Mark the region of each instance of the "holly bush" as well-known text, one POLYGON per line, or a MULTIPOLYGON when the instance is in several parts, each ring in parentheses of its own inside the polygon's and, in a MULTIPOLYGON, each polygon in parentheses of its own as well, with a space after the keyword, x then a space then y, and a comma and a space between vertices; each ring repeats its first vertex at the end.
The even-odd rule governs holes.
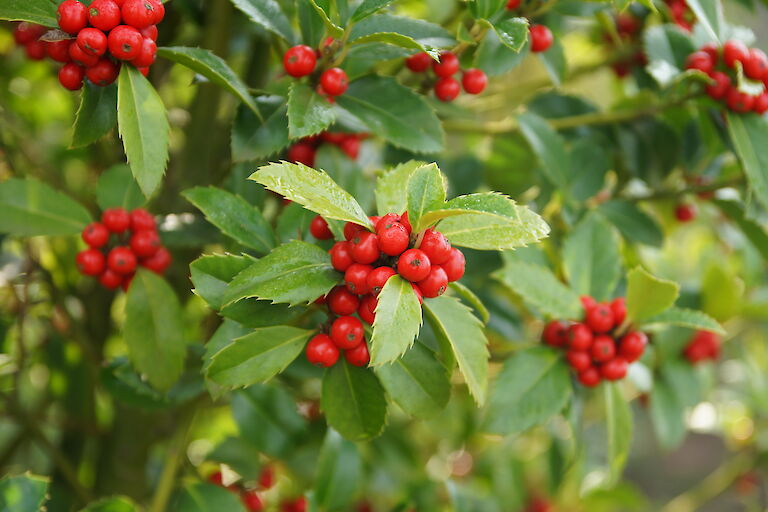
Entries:
POLYGON ((762 2, 705 0, 174 0, 0 0, 0 226, 0 404, 0 503, 4 511, 468 511, 763 510, 768 353, 765 346, 768 182, 768 58, 755 44, 762 2))

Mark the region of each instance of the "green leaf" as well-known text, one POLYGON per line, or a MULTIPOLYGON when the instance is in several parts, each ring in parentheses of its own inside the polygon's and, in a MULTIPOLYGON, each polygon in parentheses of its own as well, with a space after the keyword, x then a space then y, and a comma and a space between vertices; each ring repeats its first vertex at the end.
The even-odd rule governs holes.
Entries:
POLYGON ((407 210, 407 195, 408 185, 411 177, 419 168, 429 165, 434 166, 434 163, 430 164, 419 161, 412 160, 401 164, 378 176, 375 193, 376 198, 377 208, 379 215, 385 215, 392 212, 401 213, 407 210))
POLYGON ((197 187, 182 192, 184 197, 202 211, 208 221, 219 229, 225 234, 245 246, 253 249, 261 254, 265 254, 275 247, 276 239, 273 230, 259 210, 239 196, 215 187, 197 187))
POLYGON ((396 0, 363 0, 354 11, 350 20, 352 23, 356 23, 373 14, 384 7, 396 0))
POLYGON ((619 385, 615 383, 605 383, 603 386, 604 390, 605 408, 607 427, 607 452, 611 481, 615 482, 620 476, 629 454, 632 438, 632 416, 628 401, 622 394, 619 385))
POLYGON ((438 117, 423 97, 411 89, 400 84, 392 77, 368 76, 352 82, 345 94, 337 98, 337 104, 359 119, 371 132, 396 146, 418 153, 434 153, 442 150, 444 143, 444 131, 438 117))
POLYGON ((627 274, 627 319, 633 321, 642 321, 666 310, 673 305, 679 294, 679 285, 674 282, 655 277, 641 267, 636 267, 627 274))
POLYGON ((355 444, 342 438, 337 432, 328 428, 317 463, 315 482, 314 486, 316 503, 324 510, 348 510, 355 499, 359 488, 363 480, 363 468, 361 457, 355 444))
POLYGON ((692 329, 699 329, 718 333, 719 334, 726 334, 726 332, 717 321, 703 312, 689 309, 673 307, 642 321, 643 325, 652 325, 656 324, 665 325, 672 325, 684 327, 692 329))
POLYGON ((728 131, 749 183, 750 190, 754 192, 756 198, 764 207, 768 206, 768 148, 765 143, 768 138, 768 120, 756 114, 739 114, 728 111, 726 117, 728 131))
POLYGON ((673 82, 684 69, 687 56, 696 49, 688 34, 675 25, 668 24, 650 27, 644 33, 644 47, 648 60, 647 70, 656 80, 660 85, 667 85, 673 82))
POLYGON ((543 52, 537 54, 548 73, 553 84, 558 87, 565 81, 567 73, 567 63, 564 49, 559 38, 555 38, 552 43, 549 49, 543 52))
POLYGON ((419 233, 427 227, 430 223, 424 224, 421 220, 425 213, 439 209, 444 205, 447 193, 445 179, 435 164, 418 168, 409 178, 407 192, 408 218, 415 232, 419 233))
POLYGON ((224 304, 229 304, 244 298, 255 297, 261 300, 269 300, 275 303, 286 303, 292 305, 312 302, 326 293, 340 281, 340 274, 332 267, 329 254, 324 250, 316 245, 301 241, 293 241, 279 246, 263 258, 255 262, 236 276, 229 285, 224 298, 224 304))
POLYGON ((505 19, 492 25, 493 28, 501 43, 516 53, 521 51, 528 39, 529 27, 528 18, 516 17, 505 19))
POLYGON ((358 39, 376 33, 397 33, 415 40, 424 47, 445 48, 454 46, 456 42, 450 33, 439 25, 412 17, 398 16, 386 14, 379 14, 370 16, 354 25, 351 31, 349 41, 354 42, 358 39))
POLYGON ((24 21, 39 24, 48 27, 58 27, 56 12, 57 5, 49 0, 4 0, 0 4, 0 19, 12 21, 24 21))
POLYGON ((473 15, 477 18, 490 18, 500 10, 505 3, 501 0, 470 0, 469 6, 473 15))
POLYGON ((345 359, 340 361, 327 370, 323 378, 321 402, 321 409, 325 413, 328 424, 350 441, 361 441, 373 438, 379 435, 385 427, 387 407, 384 391, 375 375, 370 369, 358 367, 348 364, 345 359))
POLYGON ((491 275, 507 286, 510 291, 522 297, 529 304, 548 317, 560 319, 575 319, 580 317, 582 313, 582 306, 577 293, 560 282, 548 268, 536 264, 519 261, 506 261, 503 268, 491 275))
POLYGON ((149 197, 157 189, 165 172, 168 157, 169 135, 169 126, 165 107, 160 97, 148 80, 134 66, 123 66, 120 72, 118 82, 118 122, 120 134, 131 170, 145 196, 149 197))
POLYGON ((663 377, 659 377, 654 380, 654 385, 650 395, 650 417, 657 437, 661 445, 667 449, 675 448, 684 439, 686 428, 684 414, 684 405, 677 400, 677 396, 672 387, 663 377))
POLYGON ((108 133, 117 124, 117 86, 113 84, 105 87, 97 86, 86 80, 81 93, 81 102, 75 118, 71 147, 73 148, 85 146, 95 142, 108 133))
POLYGON ((332 180, 325 171, 313 169, 302 164, 294 164, 283 161, 261 167, 249 177, 269 189, 327 218, 352 222, 371 229, 373 225, 355 198, 332 180))
POLYGON ((519 65, 529 53, 530 45, 524 44, 522 48, 519 52, 515 52, 503 43, 495 31, 489 31, 480 43, 474 57, 474 67, 481 69, 489 76, 499 76, 506 73, 519 65))
POLYGON ((378 296, 378 301, 371 340, 371 364, 376 366, 385 364, 395 360, 403 355, 412 345, 419 333, 422 322, 421 307, 417 297, 410 283, 397 275, 388 280, 378 296))
POLYGON ((438 361, 434 352, 421 343, 417 342, 402 357, 389 364, 376 367, 375 371, 388 395, 409 415, 419 418, 430 418, 444 409, 450 398, 451 387, 449 374, 443 364, 438 361))
POLYGON ((725 34, 727 27, 724 17, 722 3, 718 0, 687 0, 686 4, 694 13, 698 22, 702 25, 712 39, 717 42, 722 42, 726 38, 725 34))
POLYGON ((66 195, 35 179, 24 179, 12 178, 0 183, 0 232, 20 236, 52 236, 78 234, 92 221, 90 213, 81 205, 66 195))
POLYGON ((522 114, 517 117, 522 134, 538 157, 546 176, 552 184, 564 189, 567 188, 568 166, 568 160, 563 139, 543 118, 529 112, 522 114))
POLYGON ((206 460, 228 465, 233 470, 240 475, 247 481, 256 481, 259 477, 262 470, 265 466, 262 461, 260 452, 251 444, 246 441, 241 437, 227 437, 216 445, 214 449, 206 455, 206 460))
POLYGON ((259 119, 251 110, 242 105, 238 108, 231 134, 231 144, 232 158, 237 162, 265 159, 277 153, 289 145, 287 110, 285 98, 278 96, 263 96, 256 100, 263 115, 264 120, 259 119))
POLYGON ((219 310, 224 306, 224 296, 229 282, 238 274, 254 263, 254 259, 249 257, 230 254, 211 254, 202 256, 190 264, 191 280, 195 288, 192 292, 204 299, 212 309, 219 310))
POLYGON ((607 222, 597 215, 589 215, 575 227, 566 239, 563 246, 563 262, 565 274, 572 289, 581 295, 589 295, 600 301, 608 300, 613 297, 613 292, 620 278, 621 266, 618 238, 614 230, 607 222))
POLYGON ((227 64, 224 60, 217 56, 207 49, 176 46, 177 47, 162 47, 157 50, 157 55, 180 64, 205 77, 213 83, 227 90, 236 96, 258 116, 261 116, 257 105, 250 94, 247 87, 227 64))
POLYGON ((184 316, 180 303, 174 291, 164 279, 149 271, 142 269, 135 274, 128 291, 125 309, 124 339, 128 347, 129 357, 135 368, 146 376, 149 382, 157 389, 163 391, 167 390, 177 381, 183 370, 186 351, 184 316))
POLYGON ((100 177, 97 186, 96 196, 98 205, 101 210, 118 207, 131 210, 142 206, 147 202, 131 173, 130 167, 125 164, 117 164, 105 171, 100 177))
POLYGON ((80 512, 133 512, 137 509, 130 499, 123 497, 113 497, 100 500, 89 505, 80 512))
POLYGON ((0 481, 0 509, 4 512, 32 512, 41 510, 47 495, 49 483, 49 479, 46 477, 34 476, 27 472, 26 474, 17 476, 5 476, 0 481))
POLYGON ((275 326, 258 329, 245 336, 235 340, 214 355, 206 375, 219 385, 231 388, 245 387, 260 382, 265 382, 284 370, 301 352, 313 331, 287 326, 275 326))
POLYGON ((454 356, 471 394, 479 405, 483 404, 486 398, 488 374, 488 357, 487 340, 482 328, 482 324, 472 313, 470 309, 453 297, 442 296, 424 301, 424 311, 427 319, 441 345, 443 352, 454 356))
MULTIPOLYGON (((308 0, 309 4, 313 7, 322 20, 331 36, 338 37, 344 33, 343 29, 333 22, 328 13, 330 9, 330 5, 322 6, 315 0, 308 0)), ((324 2, 325 4, 329 4, 329 2, 324 2)))
POLYGON ((558 413, 564 408, 572 394, 569 368, 565 363, 561 353, 545 347, 536 347, 531 349, 519 351, 507 360, 495 383, 490 399, 485 420, 485 428, 491 432, 504 435, 521 433, 532 427, 543 423, 558 413))
POLYGON ((232 0, 230 1, 252 21, 266 30, 271 32, 283 38, 289 43, 294 43, 295 37, 290 22, 283 12, 279 4, 276 0, 232 0))
POLYGON ((289 94, 288 103, 289 137, 293 139, 306 137, 320 133, 329 127, 335 120, 336 116, 332 104, 325 98, 316 93, 310 86, 296 81, 291 86, 289 94))
POLYGON ((616 200, 612 200, 600 205, 598 211, 604 215, 610 222, 614 224, 624 237, 628 240, 632 242, 650 245, 656 247, 661 247, 663 240, 663 233, 659 225, 654 219, 644 212, 635 204, 628 201, 616 200))
POLYGON ((364 45, 369 45, 373 43, 380 43, 410 50, 415 50, 429 54, 435 60, 439 55, 440 51, 428 45, 424 45, 409 37, 395 32, 378 32, 357 38, 349 44, 353 47, 364 45))
POLYGON ((232 512, 244 512, 244 507, 238 495, 223 487, 203 482, 191 482, 184 485, 178 498, 178 501, 172 509, 178 512, 219 512, 223 511, 232 512))
POLYGON ((490 314, 488 310, 477 295, 470 289, 466 286, 459 282, 449 283, 449 288, 455 292, 479 313, 483 323, 487 324, 490 319, 490 314))

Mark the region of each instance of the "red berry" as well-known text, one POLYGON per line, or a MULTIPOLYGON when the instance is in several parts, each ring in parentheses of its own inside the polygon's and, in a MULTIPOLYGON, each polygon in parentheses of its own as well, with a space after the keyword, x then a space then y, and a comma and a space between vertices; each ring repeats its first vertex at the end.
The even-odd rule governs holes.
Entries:
POLYGON ((641 28, 639 20, 636 17, 629 13, 619 13, 616 18, 616 24, 617 30, 619 34, 627 36, 631 35, 635 33, 641 28))
POLYGON ((311 74, 315 69, 317 57, 313 49, 305 45, 298 45, 289 49, 284 55, 283 62, 285 71, 290 75, 297 78, 311 74))
MULTIPOLYGON (((368 294, 370 290, 367 283, 367 279, 373 268, 372 266, 366 264, 354 263, 346 270, 344 278, 345 279, 345 283, 350 292, 360 295, 368 294)), ((357 305, 353 310, 356 309, 357 305)))
POLYGON ((352 245, 348 242, 338 242, 330 249, 331 261, 332 265, 337 271, 344 272, 354 263, 354 259, 352 255, 352 245))
POLYGON ((104 32, 109 32, 120 24, 121 20, 121 9, 117 2, 113 0, 94 0, 90 5, 88 9, 88 16, 90 25, 104 32))
POLYGON ((340 316, 332 323, 330 336, 336 346, 340 349, 346 350, 354 348, 360 344, 363 339, 364 331, 361 321, 352 316, 340 316))
POLYGON ((622 297, 620 297, 615 299, 610 303, 610 307, 613 313, 614 317, 614 322, 616 326, 620 326, 624 321, 626 317, 627 312, 625 299, 622 297))
POLYGON ((69 44, 68 51, 69 55, 72 61, 84 67, 89 68, 95 66, 100 60, 98 56, 88 54, 83 51, 75 40, 69 44))
POLYGON ((379 248, 383 253, 392 256, 398 256, 408 248, 409 240, 409 235, 406 229, 400 222, 392 222, 378 223, 377 233, 379 248))
POLYGON ((419 304, 423 304, 423 295, 422 291, 416 283, 411 282, 411 285, 413 290, 416 295, 419 302, 419 304))
POLYGON ((521 0, 508 0, 506 4, 506 9, 509 10, 515 10, 515 9, 519 8, 520 4, 521 4, 521 0))
POLYGON ((130 239, 130 243, 129 244, 134 254, 140 258, 148 258, 155 254, 162 244, 156 230, 143 230, 134 232, 130 239))
POLYGON ((310 225, 310 232, 312 236, 319 240, 327 240, 333 238, 333 234, 330 230, 327 222, 320 215, 314 217, 310 225))
POLYGON ((764 92, 757 96, 756 96, 753 104, 753 108, 752 108, 754 112, 761 115, 768 111, 768 92, 764 92))
POLYGON ((569 327, 568 336, 568 346, 571 350, 582 351, 586 351, 590 349, 593 341, 593 333, 585 324, 579 323, 574 323, 569 327))
POLYGON ((438 62, 433 61, 432 64, 433 72, 439 77, 443 77, 445 78, 450 77, 458 72, 460 66, 458 58, 454 53, 447 51, 440 53, 440 58, 438 62))
POLYGON ((129 61, 135 59, 140 53, 142 48, 143 38, 137 29, 128 25, 119 25, 110 32, 108 38, 108 45, 111 55, 116 59, 129 61))
POLYGON ((711 73, 714 69, 715 62, 714 61, 709 53, 702 51, 696 51, 688 56, 686 60, 686 69, 698 70, 707 74, 711 73))
POLYGON ((148 0, 125 0, 121 8, 121 16, 124 23, 138 29, 142 29, 154 24, 156 22, 155 3, 148 0))
POLYGON ((119 73, 120 65, 107 58, 101 57, 95 65, 86 68, 86 77, 93 83, 98 86, 106 86, 112 84, 117 78, 119 73))
POLYGON ((585 317, 585 322, 590 329, 596 333, 605 333, 611 330, 615 325, 614 315, 610 305, 603 303, 599 303, 587 311, 585 317))
POLYGON ((409 221, 408 215, 407 211, 400 215, 400 223, 404 225, 404 226, 410 235, 412 232, 412 227, 409 221))
POLYGON ((42 60, 46 57, 47 53, 47 43, 43 41, 39 40, 35 40, 30 42, 25 45, 25 51, 28 58, 32 60, 42 60))
POLYGON ((137 261, 136 256, 129 247, 119 246, 112 249, 109 253, 107 259, 107 263, 110 270, 122 275, 127 275, 132 273, 136 270, 137 261))
POLYGON ((357 310, 360 303, 357 295, 351 292, 345 286, 337 286, 331 290, 326 297, 326 301, 331 312, 339 316, 352 315, 357 310))
POLYGON ((96 249, 87 249, 77 254, 76 258, 76 262, 78 269, 83 275, 96 276, 102 273, 105 268, 105 258, 103 253, 96 249))
POLYGON ((433 60, 428 54, 424 52, 420 52, 411 56, 407 58, 405 62, 408 69, 414 72, 425 72, 430 66, 433 60))
POLYGON ((119 287, 123 282, 123 276, 109 269, 107 269, 99 276, 99 280, 102 285, 103 286, 108 289, 115 289, 119 287))
POLYGON ((613 381, 619 380, 625 377, 628 369, 628 362, 621 357, 616 357, 603 364, 600 368, 600 373, 603 378, 613 381))
POLYGON ((105 210, 102 214, 102 222, 109 231, 113 233, 122 233, 130 227, 131 222, 131 218, 128 212, 122 208, 113 208, 105 210))
POLYGON ((155 41, 149 38, 143 38, 140 48, 140 51, 137 57, 130 62, 138 68, 145 68, 151 66, 155 61, 157 50, 157 46, 155 41))
POLYGON ((465 270, 465 258, 462 252, 456 248, 452 248, 448 260, 441 265, 445 271, 448 278, 449 282, 453 282, 457 281, 463 277, 465 270))
POLYGON ((736 40, 728 40, 723 47, 723 58, 727 67, 735 67, 736 61, 745 63, 749 56, 749 51, 746 45, 740 41, 736 40))
POLYGON ((158 274, 162 274, 171 263, 172 261, 172 257, 170 253, 166 248, 160 247, 155 253, 154 255, 141 261, 142 266, 158 274))
POLYGON ((158 30, 156 25, 151 25, 140 30, 141 35, 145 38, 149 38, 156 42, 158 37, 158 30))
POLYGON ((536 24, 530 26, 529 31, 531 43, 531 51, 535 53, 539 52, 543 52, 549 49, 553 42, 553 34, 547 26, 536 24))
POLYGON ((338 96, 343 94, 347 90, 349 81, 346 73, 341 68, 331 68, 323 72, 320 77, 320 83, 326 93, 332 96, 338 96))
POLYGON ((443 264, 450 258, 452 249, 449 241, 441 232, 430 229, 427 229, 424 233, 421 243, 418 248, 426 254, 432 264, 443 264))
POLYGON ((306 512, 307 508, 307 502, 306 498, 302 496, 294 500, 284 501, 280 506, 281 512, 306 512))
POLYGON ((147 77, 149 73, 149 67, 137 67, 137 70, 145 77, 147 77))
POLYGON ((619 355, 623 358, 630 362, 636 361, 641 357, 648 342, 647 336, 643 333, 638 331, 632 331, 625 335, 621 340, 619 347, 619 355))
POLYGON ((267 464, 262 468, 260 472, 258 481, 259 485, 262 489, 269 489, 273 487, 275 482, 275 471, 273 465, 267 464))
POLYGON ((590 296, 586 295, 582 295, 581 297, 580 295, 580 300, 585 311, 585 312, 588 311, 594 307, 598 303, 590 296))
POLYGON ((261 499, 256 491, 243 491, 241 494, 241 500, 243 504, 248 512, 260 512, 264 510, 264 506, 261 499))
POLYGON ((590 367, 583 371, 578 374, 578 379, 580 383, 586 387, 595 387, 599 384, 601 380, 601 376, 599 371, 594 367, 590 367))
POLYGON ((369 324, 373 324, 375 319, 375 311, 378 302, 376 296, 370 295, 366 295, 361 299, 360 304, 357 310, 358 314, 363 321, 369 324))
POLYGON ((165 8, 163 2, 160 0, 149 0, 149 2, 153 4, 153 8, 155 15, 153 24, 159 24, 164 19, 165 13, 165 8))
POLYGON ((713 62, 717 63, 719 59, 720 50, 717 44, 713 42, 709 42, 702 46, 699 51, 705 52, 705 53, 709 54, 713 62))
POLYGON ((431 263, 428 256, 424 252, 419 249, 409 249, 399 257, 397 267, 399 273, 404 278, 412 282, 417 282, 423 280, 429 275, 431 268, 431 263))
POLYGON ((344 356, 348 363, 354 366, 363 367, 367 366, 370 361, 370 356, 368 347, 364 340, 354 348, 345 351, 344 356))
POLYGON ((150 213, 143 209, 135 209, 130 212, 130 227, 132 231, 148 230, 152 230, 156 229, 156 224, 154 218, 150 213))
POLYGON ((103 31, 90 27, 79 31, 76 42, 82 51, 88 54, 96 56, 101 56, 106 52, 107 46, 107 37, 103 31))
POLYGON ((311 364, 322 367, 329 367, 334 365, 337 361, 340 354, 339 350, 328 335, 324 334, 318 334, 310 340, 306 348, 306 356, 311 364))
POLYGON ((85 5, 76 0, 66 0, 57 7, 57 17, 60 29, 70 34, 76 34, 82 29, 86 27, 88 22, 87 9, 85 5))
POLYGON ((360 147, 362 142, 356 136, 352 135, 347 137, 343 140, 339 146, 342 151, 352 160, 356 160, 359 155, 360 147))
POLYGON ((592 362, 590 356, 588 352, 581 351, 569 350, 566 354, 566 358, 569 364, 577 373, 586 370, 591 366, 592 362))
POLYGON ((364 264, 369 264, 375 262, 380 256, 379 244, 377 235, 368 231, 362 230, 364 231, 359 231, 351 241, 352 247, 352 255, 356 262, 364 264))
POLYGON ((748 53, 748 56, 743 65, 744 72, 747 77, 757 80, 761 80, 763 75, 768 67, 768 58, 762 50, 757 48, 751 48, 748 53))
POLYGON ((46 45, 46 52, 49 58, 57 62, 63 63, 67 63, 71 61, 71 58, 69 54, 69 47, 72 42, 68 38, 63 40, 48 42, 46 45))
POLYGON ((13 33, 15 42, 20 45, 25 45, 40 38, 48 29, 44 26, 28 22, 22 22, 16 26, 13 33))
POLYGON ((378 295, 390 277, 397 274, 391 267, 385 266, 381 266, 371 271, 367 278, 367 285, 372 295, 378 295))
POLYGON ((590 351, 593 360, 602 363, 610 360, 616 355, 616 346, 614 341, 610 336, 604 335, 599 335, 594 338, 590 351))
POLYGON ((345 239, 349 241, 353 239, 357 234, 357 233, 366 229, 361 226, 352 222, 347 222, 344 227, 343 232, 345 239))
POLYGON ((439 265, 432 265, 430 272, 426 278, 417 283, 424 297, 433 298, 440 296, 445 292, 448 284, 448 278, 443 268, 439 265))
POLYGON ((376 222, 375 228, 377 232, 381 229, 388 227, 395 222, 399 223, 401 219, 400 215, 393 213, 389 213, 381 217, 377 223, 376 222))
POLYGON ((725 96, 730 89, 731 81, 728 75, 719 71, 715 71, 709 76, 714 82, 706 87, 706 91, 709 96, 715 100, 719 100, 725 96))
POLYGON ((291 162, 303 164, 310 167, 314 166, 316 150, 311 144, 300 142, 292 145, 288 150, 286 158, 291 162))
POLYGON ((547 344, 553 346, 564 346, 568 341, 569 324, 566 322, 557 320, 553 320, 546 325, 542 334, 542 340, 547 344))
POLYGON ((465 91, 470 94, 481 94, 486 87, 488 79, 486 75, 482 70, 473 68, 465 71, 462 77, 462 85, 465 91))
POLYGON ((460 86, 458 81, 452 77, 443 77, 437 81, 434 87, 436 97, 441 101, 446 102, 451 102, 460 94, 460 86))
POLYGON ((676 205, 675 212, 675 216, 679 222, 688 222, 693 220, 696 216, 696 209, 695 205, 688 203, 676 205))
POLYGON ((82 233, 82 240, 92 248, 99 248, 105 245, 109 241, 110 231, 101 223, 97 222, 93 222, 84 229, 82 233))
POLYGON ((726 96, 726 103, 731 110, 738 113, 745 113, 751 111, 753 106, 755 97, 739 91, 737 87, 732 86, 729 90, 726 96))
POLYGON ((72 91, 78 90, 82 87, 85 74, 85 70, 79 65, 70 62, 64 65, 59 71, 58 76, 60 84, 65 88, 72 91))

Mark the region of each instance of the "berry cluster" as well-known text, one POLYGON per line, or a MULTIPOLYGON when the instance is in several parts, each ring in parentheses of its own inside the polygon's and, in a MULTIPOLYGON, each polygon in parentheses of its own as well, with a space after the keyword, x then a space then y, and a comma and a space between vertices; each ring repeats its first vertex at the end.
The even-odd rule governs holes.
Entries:
POLYGON ((310 167, 314 167, 316 151, 323 144, 330 144, 335 145, 341 149, 350 159, 355 160, 359 154, 361 142, 367 138, 369 134, 363 133, 323 132, 317 135, 304 138, 293 144, 289 147, 286 156, 286 160, 296 163, 301 163, 310 167))
MULTIPOLYGON (((617 33, 621 41, 623 46, 642 48, 642 34, 643 20, 630 12, 618 13, 614 20, 617 33)), ((647 57, 641 48, 633 54, 625 57, 615 62, 611 66, 616 76, 621 78, 629 75, 633 67, 637 66, 641 67, 647 65, 647 57)), ((608 33, 604 33, 603 38, 606 43, 612 50, 616 42, 608 33)))
POLYGON ((135 209, 129 213, 120 207, 103 211, 101 222, 90 223, 82 232, 82 238, 89 247, 77 254, 76 261, 79 271, 85 275, 98 277, 101 284, 108 289, 115 289, 120 286, 126 291, 139 265, 161 275, 171 263, 171 256, 167 249, 163 247, 156 228, 154 218, 145 209, 135 209))
POLYGON ((674 23, 684 30, 689 32, 691 31, 696 20, 696 16, 687 4, 686 0, 665 0, 671 17, 674 23))
POLYGON ((413 72, 420 73, 426 72, 431 68, 437 79, 434 84, 435 95, 440 101, 450 102, 457 98, 462 86, 467 94, 479 94, 487 87, 487 76, 482 70, 474 68, 465 70, 462 75, 461 85, 453 76, 460 71, 460 65, 458 57, 455 53, 447 51, 441 53, 439 62, 434 60, 428 54, 423 52, 412 55, 405 60, 406 67, 413 72))
MULTIPOLYGON (((306 45, 298 45, 290 48, 283 56, 283 63, 286 73, 295 78, 299 78, 313 74, 316 68, 318 59, 322 54, 319 50, 315 50, 306 45)), ((335 97, 342 95, 348 88, 349 80, 345 71, 337 67, 332 67, 323 71, 318 78, 316 90, 320 95, 326 97, 329 102, 333 102, 335 97)), ((331 48, 335 42, 332 38, 328 38, 323 44, 323 48, 331 48)))
POLYGON ((762 50, 755 48, 749 48, 742 42, 735 40, 728 40, 720 50, 714 43, 709 43, 687 57, 686 69, 694 69, 704 72, 712 79, 712 83, 705 89, 707 93, 712 99, 723 102, 730 110, 740 113, 753 112, 762 114, 768 111, 768 93, 765 88, 768 87, 768 58, 762 50), (757 95, 751 95, 738 90, 736 70, 737 65, 741 66, 746 77, 763 83, 764 89, 762 93, 757 95))
POLYGON ((619 338, 619 329, 627 316, 624 298, 618 298, 609 303, 597 303, 592 297, 584 296, 582 302, 585 312, 583 322, 553 321, 547 324, 543 332, 543 343, 565 350, 568 363, 575 371, 581 384, 588 387, 595 387, 604 379, 614 381, 625 377, 630 363, 639 359, 642 355, 648 340, 646 335, 639 331, 630 331, 619 338))
POLYGON ((51 59, 64 64, 58 74, 61 85, 69 90, 77 90, 81 88, 86 77, 95 85, 106 86, 114 82, 118 75, 122 60, 131 63, 145 75, 155 60, 157 50, 156 41, 158 33, 156 25, 162 21, 165 13, 161 0, 95 0, 88 6, 77 0, 66 0, 58 6, 57 15, 60 31, 47 32, 44 27, 22 22, 16 29, 14 35, 17 43, 25 46, 28 57, 39 60, 48 55, 51 59), (49 41, 40 40, 44 35, 49 41))
POLYGON ((692 365, 707 360, 716 360, 720 354, 720 348, 721 342, 720 338, 717 334, 707 331, 699 331, 695 333, 685 348, 683 353, 685 357, 692 365))
POLYGON ((267 490, 273 487, 275 482, 274 470, 271 465, 266 465, 261 469, 256 488, 247 487, 241 482, 233 483, 229 485, 224 485, 223 480, 223 475, 219 470, 208 477, 208 481, 216 485, 223 487, 231 492, 239 494, 241 501, 248 512, 260 512, 265 510, 265 506, 259 493, 259 491, 267 490))
MULTIPOLYGON (((446 237, 436 230, 428 229, 413 238, 407 212, 400 215, 392 213, 370 218, 377 231, 371 232, 356 224, 347 223, 344 229, 345 241, 335 243, 329 251, 333 267, 344 274, 345 285, 337 287, 319 301, 327 303, 331 315, 337 315, 330 328, 330 334, 318 334, 307 344, 306 355, 310 362, 326 368, 336 363, 342 349, 349 364, 366 366, 370 358, 364 335, 363 323, 352 315, 356 312, 361 320, 371 325, 374 321, 378 295, 389 278, 397 274, 409 281, 421 304, 424 297, 431 298, 443 295, 449 282, 460 280, 465 270, 465 258, 461 251, 452 247, 446 237)), ((310 225, 311 235, 320 240, 331 240, 333 236, 325 220, 317 215, 310 225)))

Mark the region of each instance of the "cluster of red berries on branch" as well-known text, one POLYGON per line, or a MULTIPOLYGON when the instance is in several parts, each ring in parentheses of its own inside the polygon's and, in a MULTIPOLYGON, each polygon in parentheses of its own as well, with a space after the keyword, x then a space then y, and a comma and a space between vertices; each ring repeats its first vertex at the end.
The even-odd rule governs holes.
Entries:
POLYGON ((696 364, 708 360, 714 361, 719 358, 721 347, 721 340, 719 336, 712 332, 708 331, 698 330, 692 337, 685 348, 683 352, 684 357, 692 364, 696 364))
MULTIPOLYGON (((611 66, 616 76, 621 78, 629 75, 634 67, 644 67, 647 63, 647 58, 642 49, 642 36, 643 20, 630 12, 618 13, 614 19, 616 30, 623 47, 627 48, 639 48, 637 51, 630 55, 624 57, 623 54, 621 59, 612 63, 611 66)), ((603 39, 612 51, 615 50, 616 40, 607 33, 603 33, 603 39)), ((620 49, 624 52, 624 48, 620 49)))
POLYGON ((69 90, 79 90, 85 78, 99 86, 106 86, 114 82, 118 75, 122 60, 128 62, 138 68, 145 76, 155 60, 157 50, 156 41, 158 33, 156 25, 162 21, 165 11, 161 0, 94 0, 89 7, 77 0, 66 0, 58 6, 57 14, 60 31, 49 31, 44 27, 28 23, 21 23, 15 28, 14 36, 17 43, 26 47, 27 54, 31 59, 40 60, 47 56, 53 60, 64 64, 58 74, 61 85, 69 90))
POLYGON ((310 167, 314 167, 316 153, 320 146, 324 144, 331 144, 336 146, 352 160, 356 160, 359 154, 362 141, 370 136, 366 133, 357 133, 329 132, 327 131, 310 137, 306 137, 291 145, 288 149, 286 155, 286 159, 291 162, 297 163, 301 163, 310 167))
MULTIPOLYGON (((329 251, 333 267, 344 274, 345 285, 337 287, 318 301, 326 303, 331 314, 337 316, 330 327, 330 334, 318 334, 310 340, 306 350, 307 359, 317 366, 328 367, 336 363, 342 350, 349 363, 358 366, 366 366, 370 359, 362 322, 353 316, 355 312, 364 323, 373 324, 378 301, 377 297, 390 277, 398 274, 410 283, 420 302, 425 298, 433 298, 442 295, 450 282, 458 281, 465 273, 465 258, 461 251, 453 247, 444 235, 432 228, 413 236, 407 213, 401 215, 390 213, 381 217, 369 217, 375 228, 375 233, 353 223, 346 223, 344 230, 345 241, 335 243, 329 251)), ((310 233, 319 240, 331 240, 333 235, 324 219, 318 215, 311 223, 310 233)))
POLYGON ((213 473, 208 477, 208 481, 239 495, 242 503, 248 512, 260 512, 266 509, 259 491, 265 491, 273 487, 275 482, 275 475, 274 468, 270 465, 266 465, 261 469, 256 486, 245 486, 242 481, 225 485, 223 481, 223 474, 219 471, 213 473))
POLYGON ((687 4, 686 0, 665 0, 672 20, 675 24, 684 30, 690 32, 693 28, 693 26, 696 21, 696 16, 687 4))
POLYGON ((89 248, 78 253, 76 259, 78 270, 85 275, 96 277, 106 289, 115 289, 121 286, 126 291, 139 265, 161 275, 172 261, 169 251, 163 247, 152 215, 142 208, 129 212, 122 208, 114 208, 103 211, 101 222, 93 222, 82 231, 82 238, 89 248))
POLYGON ((706 89, 707 94, 713 99, 724 104, 732 111, 739 113, 753 112, 763 115, 768 109, 768 58, 762 50, 755 48, 749 48, 739 40, 728 40, 721 49, 713 43, 709 43, 687 57, 686 68, 698 70, 705 73, 711 78, 712 82, 706 89), (763 90, 760 94, 752 95, 738 89, 737 66, 741 66, 744 74, 747 78, 762 83, 763 90))
MULTIPOLYGON (((313 74, 317 66, 318 57, 322 54, 318 51, 306 45, 296 45, 287 50, 283 57, 283 65, 287 74, 295 78, 299 78, 313 74)), ((344 70, 338 67, 332 67, 322 71, 317 80, 316 91, 332 103, 335 97, 342 95, 347 90, 349 83, 348 76, 344 70)), ((329 47, 334 42, 331 38, 323 43, 325 47, 329 47)))
POLYGON ((483 92, 487 85, 487 76, 482 70, 474 68, 465 70, 462 75, 461 85, 454 76, 460 71, 460 65, 458 57, 454 52, 446 51, 440 54, 439 61, 435 61, 431 56, 423 52, 412 55, 405 60, 406 67, 411 71, 417 73, 425 73, 431 69, 437 79, 434 84, 434 92, 439 101, 450 102, 457 98, 462 88, 469 94, 477 95, 483 92))
MULTIPOLYGON (((529 28, 530 48, 533 53, 546 52, 552 45, 554 38, 552 32, 547 26, 539 24, 531 24, 529 28)), ((508 0, 506 7, 507 10, 511 11, 519 9, 521 5, 521 0, 508 0)))
POLYGON ((591 297, 583 296, 581 300, 585 311, 583 322, 573 322, 556 320, 547 324, 542 334, 543 342, 551 346, 563 349, 566 353, 566 358, 570 366, 577 374, 579 382, 586 387, 596 387, 603 379, 613 381, 622 379, 627 375, 628 365, 641 357, 648 342, 647 336, 639 331, 630 331, 622 335, 623 324, 626 317, 626 307, 624 298, 618 298, 609 303, 598 303, 591 297))

